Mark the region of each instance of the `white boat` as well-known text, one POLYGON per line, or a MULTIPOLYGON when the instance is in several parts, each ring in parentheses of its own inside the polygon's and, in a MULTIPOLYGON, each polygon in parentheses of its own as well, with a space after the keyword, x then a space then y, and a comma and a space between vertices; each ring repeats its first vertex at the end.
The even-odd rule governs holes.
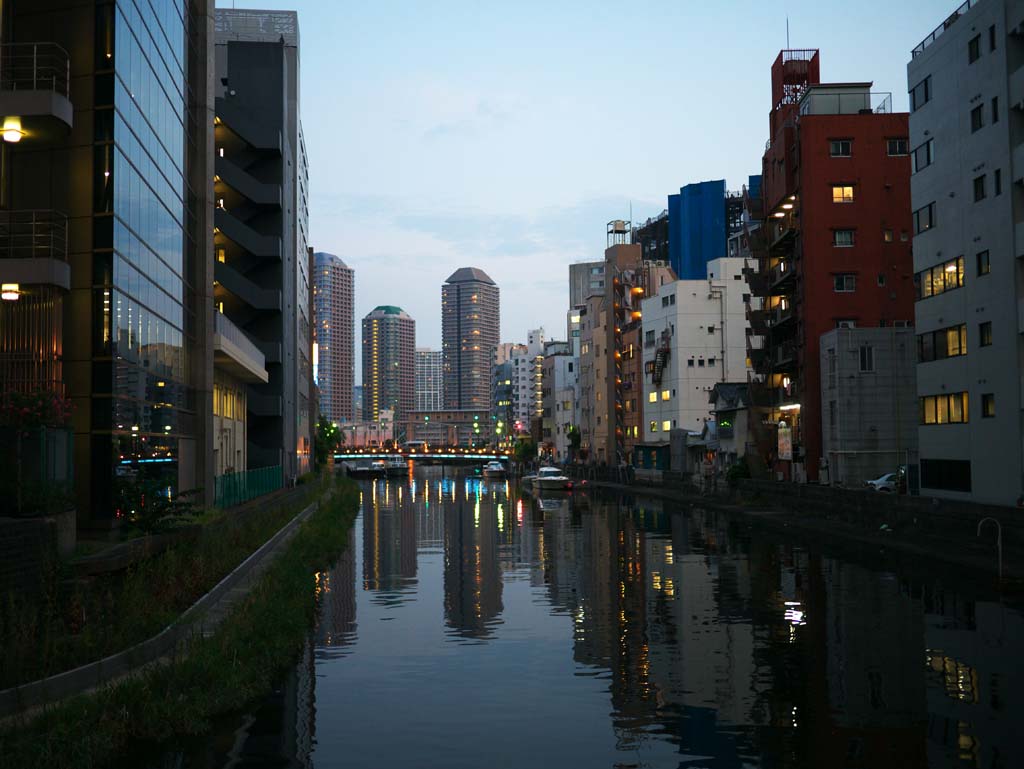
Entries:
POLYGON ((491 461, 484 465, 482 472, 483 476, 487 478, 494 478, 498 479, 506 477, 506 468, 500 461, 491 461))
POLYGON ((385 471, 388 476, 398 476, 407 474, 408 470, 408 464, 407 460, 399 456, 392 456, 387 459, 385 463, 385 471))
POLYGON ((534 488, 542 490, 568 490, 572 488, 572 483, 571 479, 564 475, 560 468, 554 467, 543 467, 538 470, 536 477, 532 481, 534 488))

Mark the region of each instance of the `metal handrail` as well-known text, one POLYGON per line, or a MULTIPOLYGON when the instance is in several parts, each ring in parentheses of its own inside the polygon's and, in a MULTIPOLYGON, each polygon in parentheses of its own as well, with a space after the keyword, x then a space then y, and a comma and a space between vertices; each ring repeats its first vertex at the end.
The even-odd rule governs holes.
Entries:
POLYGON ((58 211, 45 209, 28 209, 26 210, 0 210, 0 258, 52 258, 66 261, 68 249, 68 215, 58 211))
POLYGON ((0 90, 14 91, 35 90, 49 90, 58 93, 66 98, 70 98, 70 61, 68 53, 58 44, 51 42, 33 42, 29 43, 7 43, 0 45, 0 90))
POLYGON ((954 23, 959 19, 959 17, 978 4, 981 0, 964 0, 966 1, 949 16, 930 34, 917 46, 912 51, 912 58, 916 58, 920 54, 940 36, 954 23))

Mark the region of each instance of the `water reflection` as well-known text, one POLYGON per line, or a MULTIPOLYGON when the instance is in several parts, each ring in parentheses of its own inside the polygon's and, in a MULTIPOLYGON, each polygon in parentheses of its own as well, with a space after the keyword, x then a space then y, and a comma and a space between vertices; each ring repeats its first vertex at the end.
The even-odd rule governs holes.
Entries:
MULTIPOLYGON (((994 599, 948 588, 946 574, 904 576, 750 534, 730 517, 707 511, 674 512, 660 503, 605 495, 535 498, 508 486, 422 468, 411 478, 366 484, 350 551, 316 581, 320 613, 309 651, 283 689, 316 685, 316 705, 275 706, 288 742, 269 741, 263 755, 234 753, 241 763, 185 760, 184 766, 271 765, 360 766, 931 767, 1024 767, 1024 753, 1012 730, 1024 704, 1024 619, 994 599)), ((209 745, 227 743, 223 733, 202 743, 203 756, 226 756, 209 745)), ((243 719, 224 734, 252 734, 243 719)))

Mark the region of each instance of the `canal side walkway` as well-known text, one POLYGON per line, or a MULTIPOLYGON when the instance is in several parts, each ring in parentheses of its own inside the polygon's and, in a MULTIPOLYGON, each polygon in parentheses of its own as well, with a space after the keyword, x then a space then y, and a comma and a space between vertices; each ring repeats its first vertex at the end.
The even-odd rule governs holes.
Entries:
POLYGON ((743 481, 739 490, 704 494, 682 484, 650 485, 639 482, 630 484, 589 480, 588 486, 673 501, 684 505, 730 513, 752 524, 810 543, 826 545, 891 560, 897 556, 934 568, 935 561, 957 566, 986 581, 997 576, 999 568, 995 528, 989 525, 977 536, 977 524, 990 513, 996 512, 1002 528, 1002 572, 1004 588, 1024 592, 1024 511, 964 505, 932 505, 931 501, 918 498, 909 510, 900 506, 900 502, 875 492, 820 487, 802 498, 799 486, 743 481))
POLYGON ((254 585, 286 548, 301 524, 329 497, 326 493, 304 508, 188 609, 174 622, 154 637, 100 660, 45 678, 0 691, 0 723, 11 718, 29 718, 41 708, 79 694, 87 693, 142 671, 149 667, 186 654, 192 639, 210 636, 245 598, 254 585))

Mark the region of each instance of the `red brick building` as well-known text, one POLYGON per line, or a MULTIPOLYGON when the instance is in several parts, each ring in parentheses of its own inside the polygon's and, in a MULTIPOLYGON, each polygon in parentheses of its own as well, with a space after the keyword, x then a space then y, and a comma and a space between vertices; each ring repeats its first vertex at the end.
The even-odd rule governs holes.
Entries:
POLYGON ((772 105, 769 141, 762 161, 763 234, 758 248, 759 272, 748 276, 752 294, 764 299, 761 308, 750 307, 752 334, 764 340, 752 356, 758 387, 755 401, 767 426, 759 450, 771 469, 787 478, 817 480, 822 451, 819 340, 822 334, 840 325, 872 327, 912 324, 914 298, 911 247, 910 161, 908 143, 908 113, 893 114, 890 95, 871 92, 871 83, 820 83, 818 50, 782 50, 772 66, 772 105))

